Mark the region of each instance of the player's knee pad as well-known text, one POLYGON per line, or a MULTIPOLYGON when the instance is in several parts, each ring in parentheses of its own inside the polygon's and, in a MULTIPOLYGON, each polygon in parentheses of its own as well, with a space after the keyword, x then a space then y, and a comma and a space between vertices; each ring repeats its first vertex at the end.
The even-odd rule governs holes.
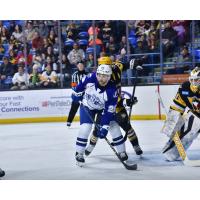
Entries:
POLYGON ((119 126, 116 122, 111 122, 110 127, 110 129, 109 130, 113 140, 113 144, 116 148, 119 153, 124 152, 125 152, 125 148, 124 139, 119 126))
POLYGON ((162 133, 168 136, 169 137, 171 137, 172 134, 181 128, 181 127, 184 123, 184 121, 180 113, 177 111, 170 109, 168 114, 167 116, 167 120, 166 120, 162 129, 161 132, 162 133))

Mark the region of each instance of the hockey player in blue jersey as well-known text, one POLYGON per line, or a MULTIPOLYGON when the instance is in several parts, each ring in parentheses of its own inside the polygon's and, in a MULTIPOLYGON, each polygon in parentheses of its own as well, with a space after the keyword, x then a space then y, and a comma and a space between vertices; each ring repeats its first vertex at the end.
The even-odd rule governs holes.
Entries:
POLYGON ((82 79, 80 83, 78 84, 72 97, 74 101, 80 101, 82 98, 82 103, 80 107, 80 128, 76 142, 76 158, 77 164, 81 166, 85 163, 84 154, 90 132, 91 132, 95 117, 97 114, 101 114, 101 119, 99 125, 98 123, 99 128, 97 134, 98 138, 105 138, 109 130, 113 140, 113 144, 114 144, 122 160, 127 160, 128 158, 125 149, 125 145, 123 139, 123 137, 118 124, 115 121, 115 110, 117 103, 117 89, 115 85, 110 81, 112 70, 109 65, 100 65, 95 73, 82 79))

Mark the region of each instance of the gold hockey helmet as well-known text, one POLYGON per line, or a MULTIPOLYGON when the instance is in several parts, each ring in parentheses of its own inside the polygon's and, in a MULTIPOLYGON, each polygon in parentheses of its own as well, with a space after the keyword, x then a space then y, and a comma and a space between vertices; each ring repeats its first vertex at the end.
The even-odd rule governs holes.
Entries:
POLYGON ((103 65, 101 64, 108 65, 112 65, 112 59, 111 61, 110 57, 106 56, 104 57, 102 57, 98 59, 98 65, 103 65))

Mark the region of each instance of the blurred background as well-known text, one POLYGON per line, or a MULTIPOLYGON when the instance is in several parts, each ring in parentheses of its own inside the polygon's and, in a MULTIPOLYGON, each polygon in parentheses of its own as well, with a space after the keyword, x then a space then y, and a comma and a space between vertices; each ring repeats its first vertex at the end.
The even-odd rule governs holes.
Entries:
MULTIPOLYGON (((194 67, 199 65, 200 61, 200 21, 198 20, 132 20, 33 20, 4 20, 0 22, 0 90, 24 90, 50 88, 71 88, 71 75, 78 70, 77 64, 81 62, 84 66, 84 70, 89 73, 95 71, 98 64, 98 59, 102 56, 110 56, 113 62, 120 62, 125 65, 129 65, 129 61, 134 58, 140 59, 144 69, 139 75, 138 85, 169 84, 174 84, 181 83, 188 78, 188 74, 194 67), (41 83, 45 78, 45 74, 50 74, 53 73, 54 77, 52 84, 46 85, 41 83), (17 72, 21 74, 23 78, 21 86, 17 82, 15 75, 17 72)), ((122 78, 122 86, 128 86, 133 85, 135 74, 133 70, 129 68, 123 71, 122 78)))

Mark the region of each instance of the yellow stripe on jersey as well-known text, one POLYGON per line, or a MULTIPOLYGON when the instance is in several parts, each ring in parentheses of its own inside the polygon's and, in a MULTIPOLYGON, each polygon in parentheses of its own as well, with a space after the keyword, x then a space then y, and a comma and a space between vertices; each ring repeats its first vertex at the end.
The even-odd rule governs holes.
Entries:
POLYGON ((179 93, 177 93, 176 97, 174 99, 174 103, 176 103, 176 102, 184 107, 186 107, 186 104, 181 97, 179 93))

